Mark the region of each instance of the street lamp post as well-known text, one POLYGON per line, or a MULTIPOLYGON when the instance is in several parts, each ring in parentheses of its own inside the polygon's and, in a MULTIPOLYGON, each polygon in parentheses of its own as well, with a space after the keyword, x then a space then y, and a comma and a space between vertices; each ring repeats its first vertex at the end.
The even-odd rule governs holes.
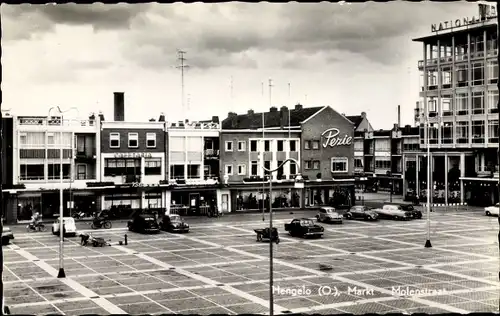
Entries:
POLYGON ((66 278, 64 267, 64 253, 63 255, 64 247, 64 227, 63 200, 64 202, 63 195, 63 141, 63 125, 64 119, 63 114, 71 110, 79 110, 76 108, 71 108, 63 112, 59 106, 58 106, 49 109, 48 119, 50 118, 50 114, 53 109, 57 109, 60 114, 60 138, 59 143, 60 151, 59 149, 60 159, 60 187, 59 191, 60 195, 59 216, 59 225, 60 223, 59 231, 60 235, 59 256, 59 267, 58 278, 66 278))
POLYGON ((272 237, 273 225, 272 202, 272 174, 283 167, 287 163, 291 161, 295 163, 297 168, 298 172, 295 179, 295 187, 299 188, 303 187, 302 180, 300 173, 300 165, 297 160, 292 158, 288 158, 280 165, 274 169, 268 169, 263 166, 262 167, 265 171, 269 173, 269 232, 271 238, 269 244, 270 244, 269 253, 270 260, 269 273, 269 300, 270 304, 269 308, 270 312, 270 316, 274 316, 274 310, 273 287, 273 244, 272 237))
POLYGON ((430 129, 429 118, 429 110, 427 105, 426 108, 426 122, 425 129, 427 148, 427 210, 426 208, 427 217, 426 222, 427 220, 427 239, 424 247, 428 248, 432 247, 430 239, 430 200, 431 202, 430 195, 430 187, 431 189, 430 182, 431 169, 430 147, 430 132, 429 127, 430 129))

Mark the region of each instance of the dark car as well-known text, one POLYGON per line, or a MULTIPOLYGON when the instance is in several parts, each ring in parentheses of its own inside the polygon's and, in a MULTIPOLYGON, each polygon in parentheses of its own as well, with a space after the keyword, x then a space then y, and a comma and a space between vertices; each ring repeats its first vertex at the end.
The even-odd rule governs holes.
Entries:
POLYGON ((156 220, 155 216, 151 214, 140 214, 135 216, 132 220, 128 222, 128 230, 131 231, 141 233, 159 233, 160 229, 159 225, 156 220))
POLYGON ((412 216, 412 218, 417 219, 421 219, 422 217, 422 213, 420 210, 416 210, 412 204, 408 203, 385 203, 385 205, 395 205, 400 206, 403 211, 410 212, 412 216))
POLYGON ((322 226, 315 224, 313 220, 306 218, 301 218, 299 219, 295 219, 290 223, 285 225, 285 230, 288 231, 291 236, 304 237, 314 236, 315 237, 320 237, 324 234, 324 229, 322 226))
POLYGON ((352 206, 344 215, 345 218, 350 219, 354 219, 373 220, 377 220, 378 218, 378 214, 370 209, 369 207, 365 206, 352 206))
POLYGON ((10 241, 14 239, 14 237, 13 233, 9 227, 3 226, 2 239, 2 245, 7 245, 11 242, 10 241))
POLYGON ((189 224, 184 221, 180 215, 174 214, 170 214, 168 215, 164 215, 161 222, 160 223, 160 228, 163 230, 171 232, 178 232, 185 233, 189 232, 189 224))

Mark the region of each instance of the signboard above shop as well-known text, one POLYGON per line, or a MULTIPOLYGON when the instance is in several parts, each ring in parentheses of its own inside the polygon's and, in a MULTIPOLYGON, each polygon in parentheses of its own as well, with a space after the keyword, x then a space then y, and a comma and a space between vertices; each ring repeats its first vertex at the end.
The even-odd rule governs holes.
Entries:
POLYGON ((451 30, 455 28, 465 27, 465 26, 477 24, 497 17, 497 13, 496 6, 487 4, 479 4, 479 17, 474 17, 470 18, 466 17, 461 19, 446 21, 431 25, 431 32, 435 32, 435 33, 446 30, 451 30))
POLYGON ((151 158, 152 156, 152 154, 151 153, 143 152, 141 153, 115 153, 114 156, 116 158, 143 158, 141 157, 147 158, 151 158))
POLYGON ((352 137, 347 134, 346 134, 339 136, 341 131, 337 128, 331 128, 324 131, 321 136, 323 137, 322 144, 323 148, 331 147, 344 146, 348 146, 352 145, 352 143, 353 137, 352 137))

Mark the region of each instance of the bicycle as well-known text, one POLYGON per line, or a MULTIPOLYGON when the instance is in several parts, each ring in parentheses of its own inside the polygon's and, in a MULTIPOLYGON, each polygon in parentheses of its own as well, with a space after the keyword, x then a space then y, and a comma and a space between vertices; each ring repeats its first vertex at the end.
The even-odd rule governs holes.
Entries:
POLYGON ((112 223, 109 220, 105 219, 101 219, 99 220, 93 220, 90 225, 92 229, 96 229, 101 228, 109 229, 112 227, 112 223))
POLYGON ((27 232, 43 232, 47 231, 47 227, 42 223, 38 223, 35 225, 31 223, 26 226, 27 232))

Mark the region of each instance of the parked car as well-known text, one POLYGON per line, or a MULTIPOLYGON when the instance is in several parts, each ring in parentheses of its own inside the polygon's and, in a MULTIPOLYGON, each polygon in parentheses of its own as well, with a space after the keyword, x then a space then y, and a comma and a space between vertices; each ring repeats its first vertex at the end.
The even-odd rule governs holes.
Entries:
POLYGON ((14 239, 14 237, 13 233, 9 227, 3 226, 2 239, 2 245, 7 245, 11 242, 9 241, 14 239))
POLYGON ((337 223, 338 223, 342 224, 343 220, 343 216, 332 207, 321 207, 319 210, 318 214, 316 216, 318 222, 337 223))
POLYGON ((184 221, 180 215, 176 214, 170 214, 168 215, 164 215, 161 222, 160 223, 160 229, 171 232, 178 232, 185 233, 189 232, 189 224, 184 221))
POLYGON ((411 213, 412 214, 412 218, 419 219, 423 218, 422 217, 422 212, 419 210, 415 209, 413 205, 409 203, 385 203, 385 205, 394 205, 399 206, 401 207, 403 211, 407 211, 411 213))
POLYGON ((160 233, 160 227, 156 220, 155 216, 151 214, 137 214, 132 220, 128 222, 128 230, 131 231, 141 233, 160 233))
POLYGON ((379 215, 374 211, 370 208, 366 206, 353 206, 343 215, 348 219, 353 219, 374 220, 378 220, 379 215))
POLYGON ((484 208, 485 214, 486 216, 497 215, 497 216, 499 215, 500 203, 497 203, 493 206, 486 207, 484 208))
POLYGON ((413 218, 412 212, 403 210, 403 207, 399 205, 391 204, 385 204, 381 208, 377 208, 372 211, 376 212, 379 216, 379 218, 393 219, 398 220, 409 220, 413 218))
MULTIPOLYGON (((76 236, 76 226, 75 221, 73 217, 63 217, 63 232, 65 236, 76 236)), ((55 235, 59 234, 60 228, 60 218, 57 218, 52 225, 52 233, 55 235)))
POLYGON ((303 237, 307 237, 311 236, 320 237, 324 234, 324 229, 322 226, 315 224, 313 220, 306 218, 301 218, 299 219, 293 219, 290 224, 285 224, 285 230, 288 231, 291 236, 303 237))

